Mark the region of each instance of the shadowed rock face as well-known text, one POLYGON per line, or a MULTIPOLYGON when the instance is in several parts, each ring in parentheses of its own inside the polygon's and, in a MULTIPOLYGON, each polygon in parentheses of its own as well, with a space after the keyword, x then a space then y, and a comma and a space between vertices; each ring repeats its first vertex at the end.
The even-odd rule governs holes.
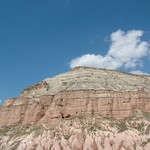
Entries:
POLYGON ((25 126, 29 126, 36 123, 40 123, 45 126, 54 126, 59 124, 62 119, 71 117, 75 116, 92 115, 98 114, 104 117, 117 119, 122 120, 128 117, 132 116, 134 110, 138 109, 144 112, 150 112, 150 76, 134 75, 112 70, 99 69, 84 67, 77 67, 71 71, 54 77, 46 79, 42 81, 37 84, 25 89, 17 98, 6 100, 5 104, 0 108, 0 128, 5 127, 12 125, 16 125, 21 124, 25 126))
POLYGON ((26 89, 16 98, 6 100, 4 104, 0 109, 0 149, 5 149, 9 150, 13 149, 24 150, 32 149, 37 150, 50 150, 48 149, 57 150, 61 149, 68 150, 97 150, 101 149, 116 150, 127 150, 132 149, 143 150, 141 149, 150 150, 150 121, 150 76, 136 75, 121 72, 112 70, 90 68, 86 67, 77 67, 69 72, 50 78, 44 80, 26 89), (39 126, 41 128, 35 128, 35 126, 39 126))

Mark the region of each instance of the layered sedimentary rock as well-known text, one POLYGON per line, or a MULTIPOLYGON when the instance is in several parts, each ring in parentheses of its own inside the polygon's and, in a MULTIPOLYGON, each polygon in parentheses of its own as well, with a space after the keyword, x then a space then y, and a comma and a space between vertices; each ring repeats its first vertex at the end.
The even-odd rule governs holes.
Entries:
POLYGON ((140 150, 150 150, 150 76, 136 75, 126 73, 112 70, 90 68, 86 67, 78 67, 68 72, 51 78, 48 78, 36 84, 25 89, 18 97, 6 100, 3 106, 0 107, 0 150, 55 150, 133 150, 131 149, 140 150))
POLYGON ((144 112, 150 112, 150 76, 134 75, 112 70, 90 68, 86 67, 77 67, 69 72, 56 76, 52 78, 45 79, 37 84, 25 89, 17 98, 6 100, 5 104, 0 108, 0 128, 1 128, 13 125, 21 124, 25 126, 29 126, 34 124, 39 123, 45 126, 50 126, 59 125, 62 119, 71 117, 76 116, 93 115, 98 114, 104 117, 117 119, 122 120, 133 115, 134 110, 140 110, 144 112))

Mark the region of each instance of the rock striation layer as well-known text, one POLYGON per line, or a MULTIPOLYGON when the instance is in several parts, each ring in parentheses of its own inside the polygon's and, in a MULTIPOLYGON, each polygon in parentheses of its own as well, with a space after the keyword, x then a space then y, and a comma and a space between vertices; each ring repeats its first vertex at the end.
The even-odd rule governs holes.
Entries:
POLYGON ((48 78, 32 86, 25 89, 18 97, 6 100, 3 106, 0 107, 0 150, 150 150, 150 76, 136 75, 126 73, 113 70, 99 69, 84 67, 78 67, 68 72, 51 78, 48 78))
POLYGON ((117 119, 118 120, 122 120, 133 115, 134 110, 139 110, 143 112, 150 112, 150 76, 136 75, 126 73, 112 70, 90 68, 88 67, 78 67, 68 72, 51 78, 48 78, 26 89, 16 98, 6 100, 4 104, 0 109, 0 128, 20 124, 24 126, 30 126, 34 124, 39 123, 46 127, 54 126, 59 125, 62 119, 71 117, 76 116, 93 115, 98 114, 104 117, 117 119))

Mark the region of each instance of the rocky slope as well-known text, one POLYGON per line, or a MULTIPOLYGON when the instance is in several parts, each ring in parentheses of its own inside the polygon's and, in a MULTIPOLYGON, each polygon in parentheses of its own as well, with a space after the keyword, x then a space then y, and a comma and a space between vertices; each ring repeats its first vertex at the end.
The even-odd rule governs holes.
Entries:
POLYGON ((50 78, 44 80, 26 89, 16 98, 6 100, 4 104, 0 109, 0 149, 11 149, 26 150, 31 149, 42 150, 57 150, 62 149, 67 150, 93 150, 101 149, 110 150, 129 150, 135 149, 140 150, 145 149, 150 150, 150 121, 150 76, 134 75, 112 70, 90 68, 86 67, 77 67, 69 72, 50 78))

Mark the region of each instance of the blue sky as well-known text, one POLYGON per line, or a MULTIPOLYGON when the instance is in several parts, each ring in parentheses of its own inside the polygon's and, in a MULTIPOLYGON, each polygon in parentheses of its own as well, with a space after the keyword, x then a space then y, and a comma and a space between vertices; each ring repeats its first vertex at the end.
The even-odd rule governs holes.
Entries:
MULTIPOLYGON (((71 65, 75 66, 89 63, 90 64, 98 65, 99 68, 104 66, 98 61, 104 58, 104 63, 109 55, 114 59, 108 62, 111 63, 117 63, 113 69, 117 69, 129 72, 134 71, 142 71, 150 74, 149 66, 150 64, 149 56, 150 30, 150 1, 148 0, 100 0, 31 0, 1 0, 0 3, 0 98, 3 102, 4 99, 17 96, 22 90, 28 86, 38 82, 44 78, 51 77, 60 73, 70 70, 71 65), (128 40, 127 37, 134 37, 131 41, 135 42, 134 48, 130 51, 132 44, 124 47, 120 53, 124 56, 123 50, 127 50, 129 54, 132 52, 134 56, 124 62, 122 60, 122 56, 118 56, 119 49, 114 50, 116 47, 112 38, 112 35, 120 38, 116 38, 117 43, 128 40), (139 53, 134 54, 134 51, 141 43, 142 47, 144 43, 148 44, 143 47, 143 53, 139 57, 139 53), (133 63, 134 68, 126 67, 128 62, 133 63), (84 60, 87 63, 80 63, 84 60), (122 61, 118 63, 118 59, 122 61)), ((129 43, 127 42, 123 44, 125 45, 129 43)))

